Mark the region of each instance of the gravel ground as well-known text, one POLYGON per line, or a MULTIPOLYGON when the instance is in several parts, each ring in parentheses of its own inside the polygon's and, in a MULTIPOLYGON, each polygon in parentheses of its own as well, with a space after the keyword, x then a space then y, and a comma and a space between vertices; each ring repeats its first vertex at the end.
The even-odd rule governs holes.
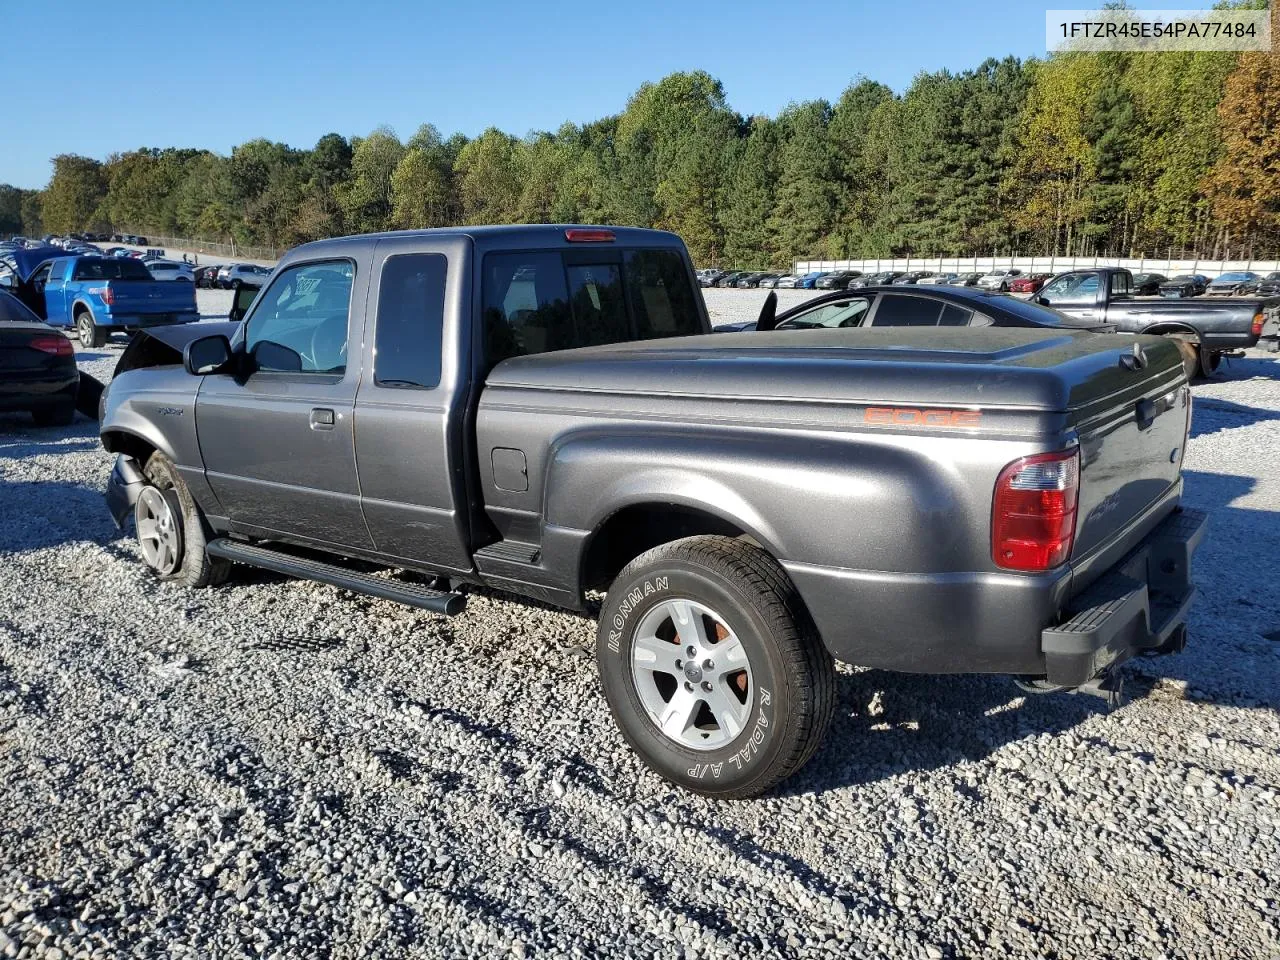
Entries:
MULTIPOLYGON (((1212 533, 1198 557, 1192 645, 1185 654, 1129 665, 1128 687, 1144 695, 1109 715, 1092 697, 1023 697, 1002 678, 926 678, 842 668, 836 720, 823 750, 799 776, 760 801, 717 804, 667 788, 622 745, 598 693, 589 620, 479 592, 463 617, 446 620, 320 585, 246 572, 216 591, 184 591, 146 577, 133 540, 115 531, 100 498, 110 464, 90 423, 39 431, 25 417, 0 415, 0 953, 3 957, 363 957, 514 956, 1273 957, 1280 953, 1280 720, 1280 589, 1271 578, 1280 563, 1280 364, 1263 354, 1230 364, 1219 382, 1196 387, 1195 429, 1186 464, 1188 502, 1212 512, 1212 533)), ((761 296, 731 291, 707 295, 718 321, 758 309, 761 296)), ((83 368, 107 377, 121 345, 80 355, 83 368)), ((217 294, 200 293, 205 313, 217 313, 217 294)))

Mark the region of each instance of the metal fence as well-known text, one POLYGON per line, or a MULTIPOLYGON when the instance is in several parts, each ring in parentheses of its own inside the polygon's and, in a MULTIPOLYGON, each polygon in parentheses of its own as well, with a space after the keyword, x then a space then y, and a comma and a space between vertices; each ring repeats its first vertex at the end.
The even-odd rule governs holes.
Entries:
POLYGON ((286 248, 276 248, 264 246, 241 245, 234 242, 228 243, 215 242, 197 238, 187 238, 163 236, 143 230, 121 230, 114 232, 145 236, 148 240, 147 247, 199 253, 230 259, 274 262, 282 256, 286 248))
POLYGON ((800 274, 816 271, 853 270, 870 273, 892 270, 968 273, 973 272, 988 272, 1005 268, 1019 269, 1025 273, 1059 273, 1071 270, 1115 266, 1127 268, 1134 273, 1158 273, 1170 276, 1181 274, 1204 274, 1212 276, 1231 271, 1250 271, 1265 273, 1280 270, 1280 260, 1222 260, 1046 256, 1016 256, 1009 257, 923 258, 900 258, 849 260, 796 260, 793 272, 800 274))

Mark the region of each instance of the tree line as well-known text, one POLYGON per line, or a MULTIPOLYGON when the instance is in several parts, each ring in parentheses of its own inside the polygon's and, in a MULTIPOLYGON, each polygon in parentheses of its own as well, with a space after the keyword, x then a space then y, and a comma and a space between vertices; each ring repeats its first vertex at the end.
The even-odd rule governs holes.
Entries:
POLYGON ((198 149, 146 148, 106 158, 58 155, 49 185, 35 192, 0 185, 0 234, 122 230, 278 247, 344 233, 482 223, 582 222, 656 226, 681 234, 699 264, 785 265, 795 258, 1000 255, 1016 252, 1066 255, 1271 257, 1280 243, 1280 44, 1274 53, 1062 54, 1040 60, 990 59, 970 71, 921 73, 901 96, 874 80, 858 79, 835 101, 793 103, 776 116, 742 116, 730 108, 721 82, 703 72, 680 72, 639 88, 618 115, 517 138, 492 127, 476 138, 444 137, 429 123, 405 142, 384 127, 357 138, 328 133, 308 150, 258 138, 236 147, 226 156, 198 149))

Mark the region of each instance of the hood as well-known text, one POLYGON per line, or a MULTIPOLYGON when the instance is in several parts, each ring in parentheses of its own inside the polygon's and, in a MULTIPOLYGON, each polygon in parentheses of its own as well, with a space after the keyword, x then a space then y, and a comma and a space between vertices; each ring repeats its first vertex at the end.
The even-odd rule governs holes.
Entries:
POLYGON ((531 388, 567 393, 631 395, 647 398, 686 396, 750 403, 773 400, 784 409, 790 402, 904 404, 911 407, 998 407, 1060 412, 1097 400, 1097 391, 1115 391, 1132 375, 1120 361, 1139 341, 1149 357, 1150 375, 1181 376, 1182 360, 1174 342, 1157 337, 1123 338, 1071 331, 1012 328, 936 328, 932 327, 724 333, 551 352, 503 361, 488 375, 487 388, 531 388))
POLYGON ((14 250, 5 255, 5 259, 10 260, 14 265, 20 281, 25 282, 38 267, 45 262, 57 258, 68 257, 77 255, 58 247, 50 246, 14 250))
POLYGON ((240 323, 228 321, 202 321, 202 322, 146 328, 139 330, 136 336, 145 336, 153 338, 182 353, 188 342, 204 337, 221 334, 230 340, 240 328, 240 323))

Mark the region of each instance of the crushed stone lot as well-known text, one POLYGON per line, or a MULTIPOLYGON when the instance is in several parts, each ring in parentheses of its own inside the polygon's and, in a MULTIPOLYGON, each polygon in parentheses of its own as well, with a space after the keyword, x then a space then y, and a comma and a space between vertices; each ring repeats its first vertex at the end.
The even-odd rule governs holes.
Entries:
MULTIPOLYGON (((1211 513, 1210 535, 1197 555, 1190 646, 1183 655, 1133 662, 1124 670, 1133 701, 1113 713, 1089 696, 1025 697, 1004 677, 908 677, 841 667, 836 717, 823 749, 799 775, 762 800, 720 804, 674 790, 646 770, 617 734, 597 686, 590 620, 479 591, 463 616, 449 620, 325 586, 242 569, 225 588, 192 592, 149 579, 132 538, 115 530, 101 499, 111 462, 88 419, 67 428, 36 429, 26 416, 0 414, 0 957, 745 957, 1277 957, 1280 948, 1280 362, 1257 352, 1196 387, 1185 501, 1211 513)), ((707 303, 718 322, 754 317, 764 293, 707 290, 707 303)), ((124 342, 80 354, 81 368, 107 379, 124 342)), ((214 316, 230 294, 200 291, 203 312, 214 316)))

